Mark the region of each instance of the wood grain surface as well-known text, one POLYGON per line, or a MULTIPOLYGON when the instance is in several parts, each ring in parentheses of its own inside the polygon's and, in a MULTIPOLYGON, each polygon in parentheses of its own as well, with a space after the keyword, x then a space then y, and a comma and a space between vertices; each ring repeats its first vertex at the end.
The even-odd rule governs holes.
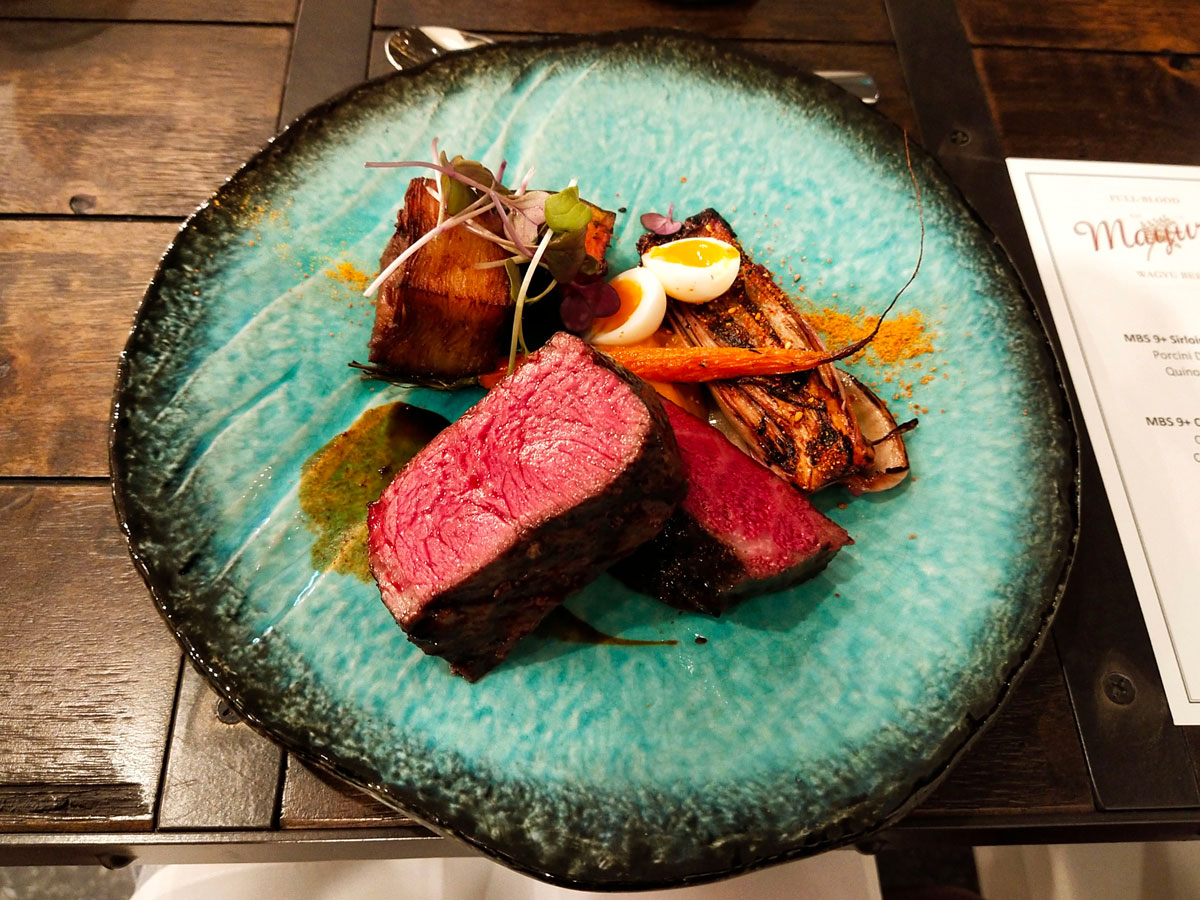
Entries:
MULTIPOLYGON (((0 0, 0 422, 0 833, 151 831, 159 812, 163 830, 280 828, 291 839, 311 829, 401 827, 409 821, 364 794, 305 768, 241 725, 224 723, 216 715, 216 698, 181 658, 128 557, 105 482, 107 422, 116 362, 139 298, 178 222, 272 135, 280 108, 299 0, 0 0)), ((1022 4, 1001 0, 957 0, 1006 154, 1196 164, 1200 115, 1200 6, 1159 0, 1022 4)), ((650 26, 687 29, 799 68, 854 68, 871 72, 881 87, 880 112, 912 132, 915 121, 882 0, 693 3, 662 0, 377 1, 372 74, 386 70, 380 51, 389 29, 402 24, 446 24, 502 36, 531 36, 650 26)), ((1114 821, 1098 811, 1053 643, 1045 648, 1003 711, 944 781, 899 827, 908 834, 967 828, 980 817, 1017 823, 1114 821)), ((1190 756, 1200 765, 1200 729, 1185 729, 1190 756)))
POLYGON ((306 766, 293 756, 288 755, 278 823, 281 829, 295 829, 339 827, 377 827, 415 824, 411 819, 356 788, 328 775, 306 766))
POLYGON ((295 20, 299 0, 206 0, 202 3, 191 0, 3 0, 0 4, 0 17, 83 20, 289 23, 295 20))
POLYGON ((107 830, 150 828, 181 656, 132 565, 116 522, 108 485, 55 486, 0 485, 0 707, 0 829, 21 831, 60 828, 107 830))
POLYGON ((0 400, 0 476, 106 477, 108 432, 117 361, 132 324, 135 311, 158 260, 178 227, 173 223, 80 221, 0 220, 0 400))
POLYGON ((0 48, 5 84, 0 94, 0 147, 4 147, 5 175, 0 181, 0 213, 72 213, 186 216, 274 133, 291 34, 287 27, 31 22, 0 20, 0 48))
POLYGON ((1197 137, 1200 133, 1200 66, 1176 68, 1166 56, 1037 50, 989 49, 976 51, 976 63, 988 93, 1006 155, 1194 165, 1200 160, 1197 137))
POLYGON ((1100 4, 1092 0, 1054 0, 1050 2, 1032 3, 1009 0, 956 0, 959 12, 972 42, 978 45, 1087 49, 1195 54, 1200 53, 1200 4, 1193 2, 1155 2, 1151 0, 1108 0, 1100 4))
POLYGON ((161 830, 203 830, 216 829, 249 830, 272 827, 283 760, 283 750, 239 721, 227 705, 223 704, 192 665, 185 662, 177 698, 166 768, 163 775, 157 823, 161 830))
POLYGON ((979 814, 1081 814, 1093 811, 1090 782, 1055 649, 1051 643, 1043 648, 997 717, 933 793, 905 821, 906 826, 951 813, 968 811, 979 814))
POLYGON ((473 31, 542 33, 584 33, 646 27, 674 28, 699 33, 715 38, 754 38, 826 41, 891 41, 891 36, 882 0, 848 0, 838 3, 824 3, 813 0, 760 0, 750 3, 696 3, 683 0, 609 0, 605 3, 588 0, 495 0, 486 3, 475 0, 444 0, 436 5, 417 0, 377 0, 374 24, 391 28, 402 25, 446 25, 473 31))

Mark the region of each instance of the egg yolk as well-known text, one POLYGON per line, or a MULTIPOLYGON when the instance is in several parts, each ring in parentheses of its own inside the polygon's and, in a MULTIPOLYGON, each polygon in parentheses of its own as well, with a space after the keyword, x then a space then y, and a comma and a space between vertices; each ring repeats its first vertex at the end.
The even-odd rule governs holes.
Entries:
POLYGON ((734 247, 702 239, 682 240, 652 248, 648 253, 651 257, 667 262, 697 268, 707 268, 723 260, 738 258, 738 252, 734 247))
POLYGON ((626 323, 638 308, 642 301, 643 295, 642 287, 634 278, 623 278, 611 283, 619 297, 619 308, 612 316, 598 317, 594 320, 592 328, 594 332, 603 333, 612 331, 626 323))

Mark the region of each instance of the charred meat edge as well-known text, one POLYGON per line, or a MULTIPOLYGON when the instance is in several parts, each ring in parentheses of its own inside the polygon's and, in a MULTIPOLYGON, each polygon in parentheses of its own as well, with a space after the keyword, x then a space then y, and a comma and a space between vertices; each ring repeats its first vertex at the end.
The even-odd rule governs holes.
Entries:
MULTIPOLYGON (((876 446, 863 433, 844 382, 832 364, 824 364, 814 371, 780 376, 760 376, 709 383, 710 392, 732 428, 751 455, 802 490, 810 493, 835 482, 853 482, 863 490, 875 490, 896 483, 894 479, 865 479, 861 474, 873 471, 876 446)), ((803 347, 823 352, 827 349, 765 267, 754 263, 741 246, 728 223, 712 208, 686 219, 680 232, 666 237, 648 233, 638 240, 639 255, 651 247, 685 237, 711 237, 733 244, 743 256, 738 278, 727 293, 705 304, 668 303, 668 321, 681 337, 694 346, 803 347)), ((894 457, 895 443, 888 444, 889 458, 894 457)))
MULTIPOLYGON (((543 618, 567 596, 595 579, 611 564, 629 554, 658 531, 687 492, 679 450, 667 416, 655 392, 646 383, 598 352, 588 348, 589 356, 629 385, 650 414, 651 425, 645 444, 604 491, 577 504, 520 537, 508 550, 464 581, 428 599, 417 616, 401 625, 411 641, 425 652, 448 659, 453 671, 471 681, 478 680, 506 657, 518 640, 537 626, 543 618), (583 541, 592 543, 591 562, 557 584, 549 585, 535 558, 566 556, 583 541), (484 621, 493 630, 480 642, 477 626, 484 621)), ((372 555, 371 568, 376 580, 389 577, 372 555)))

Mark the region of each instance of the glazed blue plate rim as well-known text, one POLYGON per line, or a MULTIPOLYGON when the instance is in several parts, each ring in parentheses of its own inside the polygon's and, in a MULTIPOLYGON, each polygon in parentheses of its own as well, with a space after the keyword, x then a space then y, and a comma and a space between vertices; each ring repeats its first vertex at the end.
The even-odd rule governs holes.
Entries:
MULTIPOLYGON (((433 66, 452 65, 455 58, 510 52, 513 44, 501 44, 447 55, 426 65, 356 86, 299 117, 255 154, 185 221, 164 254, 137 313, 129 342, 119 362, 110 433, 110 459, 114 504, 135 565, 146 582, 156 607, 197 669, 248 724, 307 763, 355 785, 440 832, 455 837, 529 875, 567 887, 598 890, 654 889, 704 882, 859 841, 897 821, 925 797, 993 719, 1045 639, 1066 584, 1078 534, 1078 438, 1063 382, 1061 366, 1049 338, 1044 349, 1063 408, 1047 414, 1062 416, 1072 458, 1063 467, 1063 489, 1070 492, 1067 533, 1055 535, 1060 546, 1056 587, 1044 600, 1037 626, 1012 669, 1001 680, 999 690, 983 715, 967 715, 937 756, 928 761, 928 776, 917 780, 908 796, 864 818, 858 809, 845 810, 845 815, 796 844, 724 868, 684 867, 666 877, 658 873, 652 880, 589 881, 545 871, 535 859, 516 858, 444 820, 439 811, 427 808, 414 798, 403 796, 370 773, 324 753, 270 714, 270 691, 264 695, 233 685, 228 672, 215 665, 204 635, 191 635, 177 619, 168 586, 157 581, 138 543, 138 523, 132 520, 124 492, 122 464, 117 451, 123 438, 120 415, 128 387, 130 347, 170 264, 178 239, 212 203, 237 192, 246 176, 302 141, 310 127, 320 127, 323 114, 372 90, 377 83, 414 78, 433 66)), ((742 53, 693 35, 654 29, 637 29, 598 35, 574 36, 528 43, 532 49, 591 47, 650 41, 672 43, 735 60, 786 79, 826 91, 828 102, 873 118, 877 128, 899 133, 895 125, 874 110, 868 112, 838 88, 779 63, 742 53)), ((993 248, 997 262, 1007 270, 1044 338, 1045 323, 999 245, 993 248)), ((939 167, 938 174, 974 219, 979 220, 939 167)))

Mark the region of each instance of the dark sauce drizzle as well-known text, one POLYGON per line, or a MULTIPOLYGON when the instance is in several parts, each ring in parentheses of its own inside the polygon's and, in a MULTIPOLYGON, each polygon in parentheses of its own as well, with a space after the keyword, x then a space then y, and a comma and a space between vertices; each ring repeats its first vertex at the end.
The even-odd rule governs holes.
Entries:
POLYGON ((664 640, 638 640, 622 638, 604 633, 575 615, 563 606, 558 606, 543 621, 538 630, 539 634, 566 642, 600 645, 639 646, 666 646, 677 645, 678 641, 674 639, 664 640))

